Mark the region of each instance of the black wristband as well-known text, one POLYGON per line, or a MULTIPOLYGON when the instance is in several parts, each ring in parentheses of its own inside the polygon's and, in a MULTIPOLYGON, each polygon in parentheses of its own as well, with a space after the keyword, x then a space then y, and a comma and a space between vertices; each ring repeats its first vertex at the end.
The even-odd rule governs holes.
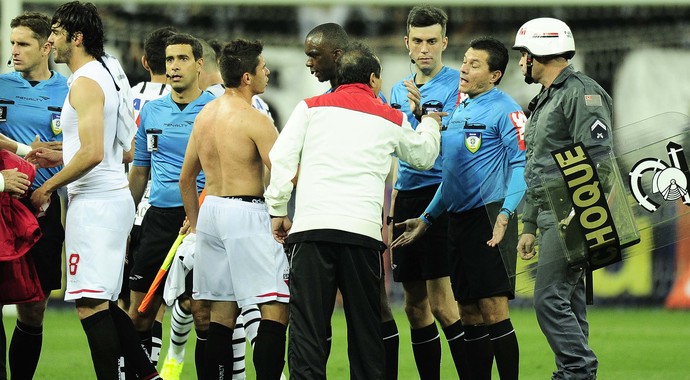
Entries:
POLYGON ((435 223, 436 222, 436 218, 431 215, 430 213, 426 212, 425 211, 422 215, 424 219, 428 220, 430 223, 430 225, 435 223))
POLYGON ((508 219, 511 219, 515 213, 504 207, 500 209, 499 213, 506 213, 508 217, 508 219))
POLYGON ((389 225, 394 222, 394 217, 392 216, 388 216, 386 219, 386 225, 389 225))

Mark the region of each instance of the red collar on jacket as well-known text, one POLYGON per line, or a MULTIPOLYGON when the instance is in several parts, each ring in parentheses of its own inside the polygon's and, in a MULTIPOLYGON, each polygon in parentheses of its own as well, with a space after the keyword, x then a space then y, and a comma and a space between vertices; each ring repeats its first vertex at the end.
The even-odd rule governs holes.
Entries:
POLYGON ((368 85, 359 83, 342 85, 333 92, 310 98, 305 100, 307 106, 311 109, 321 107, 337 107, 381 117, 399 126, 403 124, 404 115, 400 111, 395 109, 384 103, 376 96, 368 85))

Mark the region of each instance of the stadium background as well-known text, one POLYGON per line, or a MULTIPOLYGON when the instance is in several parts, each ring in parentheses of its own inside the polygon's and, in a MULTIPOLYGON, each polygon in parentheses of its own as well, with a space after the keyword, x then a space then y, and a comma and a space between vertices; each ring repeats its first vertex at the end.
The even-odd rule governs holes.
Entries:
MULTIPOLYGON (((515 1, 467 0, 460 5, 453 1, 434 2, 449 14, 448 31, 449 45, 444 55, 444 64, 458 69, 469 40, 477 36, 492 35, 510 46, 520 25, 531 18, 546 16, 560 18, 569 24, 575 37, 577 50, 574 65, 604 86, 614 99, 614 130, 666 112, 690 113, 690 49, 690 1, 637 1, 611 0, 515 1)), ((361 1, 315 2, 279 1, 261 2, 208 0, 198 1, 125 0, 119 2, 94 0, 105 23, 108 52, 119 57, 133 84, 147 77, 140 63, 144 36, 155 28, 168 25, 201 38, 227 40, 238 37, 262 39, 266 46, 264 56, 271 71, 269 87, 263 97, 270 103, 279 129, 299 100, 324 92, 328 86, 318 82, 306 69, 302 45, 306 32, 316 25, 325 22, 338 22, 354 37, 365 40, 379 55, 383 63, 384 94, 388 95, 393 84, 410 73, 411 68, 403 42, 407 12, 413 4, 405 1, 361 1)), ((643 242, 627 252, 630 259, 594 273, 596 303, 619 305, 665 305, 671 308, 690 308, 690 244, 687 239, 690 223, 685 206, 679 203, 666 208, 666 213, 683 216, 653 228, 645 228, 657 222, 651 217, 644 221, 643 242)), ((0 35, 9 37, 9 20, 24 10, 39 11, 50 15, 62 1, 44 0, 32 1, 2 0, 0 35)), ((513 51, 507 74, 500 87, 515 98, 524 108, 539 89, 537 85, 528 86, 523 83, 517 62, 519 55, 513 51)), ((396 284, 389 284, 392 300, 402 302, 402 288, 396 284)), ((2 37, 0 45, 2 63, 10 57, 7 38, 2 37)), ((528 304, 531 294, 527 291, 519 294, 516 304, 528 304)), ((64 65, 56 65, 56 69, 69 75, 64 65)), ((2 64, 3 73, 12 69, 2 64)), ((690 147, 690 137, 683 142, 690 147)))

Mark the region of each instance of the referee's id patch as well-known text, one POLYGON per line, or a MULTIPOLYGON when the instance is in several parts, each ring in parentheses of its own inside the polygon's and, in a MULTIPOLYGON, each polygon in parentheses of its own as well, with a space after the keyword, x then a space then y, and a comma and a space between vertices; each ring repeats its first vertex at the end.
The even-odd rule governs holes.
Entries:
POLYGON ((482 132, 465 132, 465 145, 469 152, 473 153, 473 154, 477 152, 481 146, 482 140, 482 132))
POLYGON ((602 102, 601 95, 584 95, 585 101, 586 106, 602 106, 602 102))
POLYGON ((7 117, 8 107, 6 106, 0 106, 0 122, 4 122, 7 121, 7 117))
POLYGON ((51 127, 53 134, 57 136, 58 135, 62 132, 62 129, 60 121, 60 114, 58 113, 54 113, 52 114, 51 115, 51 127))

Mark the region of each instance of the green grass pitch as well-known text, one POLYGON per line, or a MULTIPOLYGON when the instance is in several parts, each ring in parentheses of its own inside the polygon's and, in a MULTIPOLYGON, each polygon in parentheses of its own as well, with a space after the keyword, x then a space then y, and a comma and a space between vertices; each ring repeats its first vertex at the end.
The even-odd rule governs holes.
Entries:
MULTIPOLYGON (((599 378, 603 380, 629 380, 634 379, 657 380, 690 380, 690 311, 671 311, 653 308, 625 308, 617 309, 590 307, 589 314, 591 336, 590 342, 600 361, 599 378)), ((73 309, 49 307, 45 323, 43 350, 35 379, 56 380, 95 379, 85 336, 73 309)), ((536 322, 532 308, 518 308, 511 310, 511 318, 516 329, 520 346, 520 374, 522 379, 548 379, 554 367, 552 354, 536 322)), ((328 363, 328 379, 349 379, 344 313, 339 309, 334 312, 333 327, 334 335, 332 353, 328 363)), ((418 379, 410 345, 409 325, 401 308, 396 308, 395 317, 400 331, 399 374, 401 380, 418 379)), ((195 379, 193 356, 195 335, 191 333, 192 338, 187 347, 186 364, 183 371, 182 379, 195 379)), ((446 343, 443 339, 442 379, 452 379, 457 378, 446 343)), ((167 335, 169 331, 169 314, 166 313, 162 357, 167 350, 167 335)), ((4 316, 4 322, 9 342, 10 333, 14 326, 14 317, 4 316)), ((248 348, 248 379, 254 378, 251 362, 251 350, 248 348)), ((494 379, 498 378, 494 369, 494 379)))

